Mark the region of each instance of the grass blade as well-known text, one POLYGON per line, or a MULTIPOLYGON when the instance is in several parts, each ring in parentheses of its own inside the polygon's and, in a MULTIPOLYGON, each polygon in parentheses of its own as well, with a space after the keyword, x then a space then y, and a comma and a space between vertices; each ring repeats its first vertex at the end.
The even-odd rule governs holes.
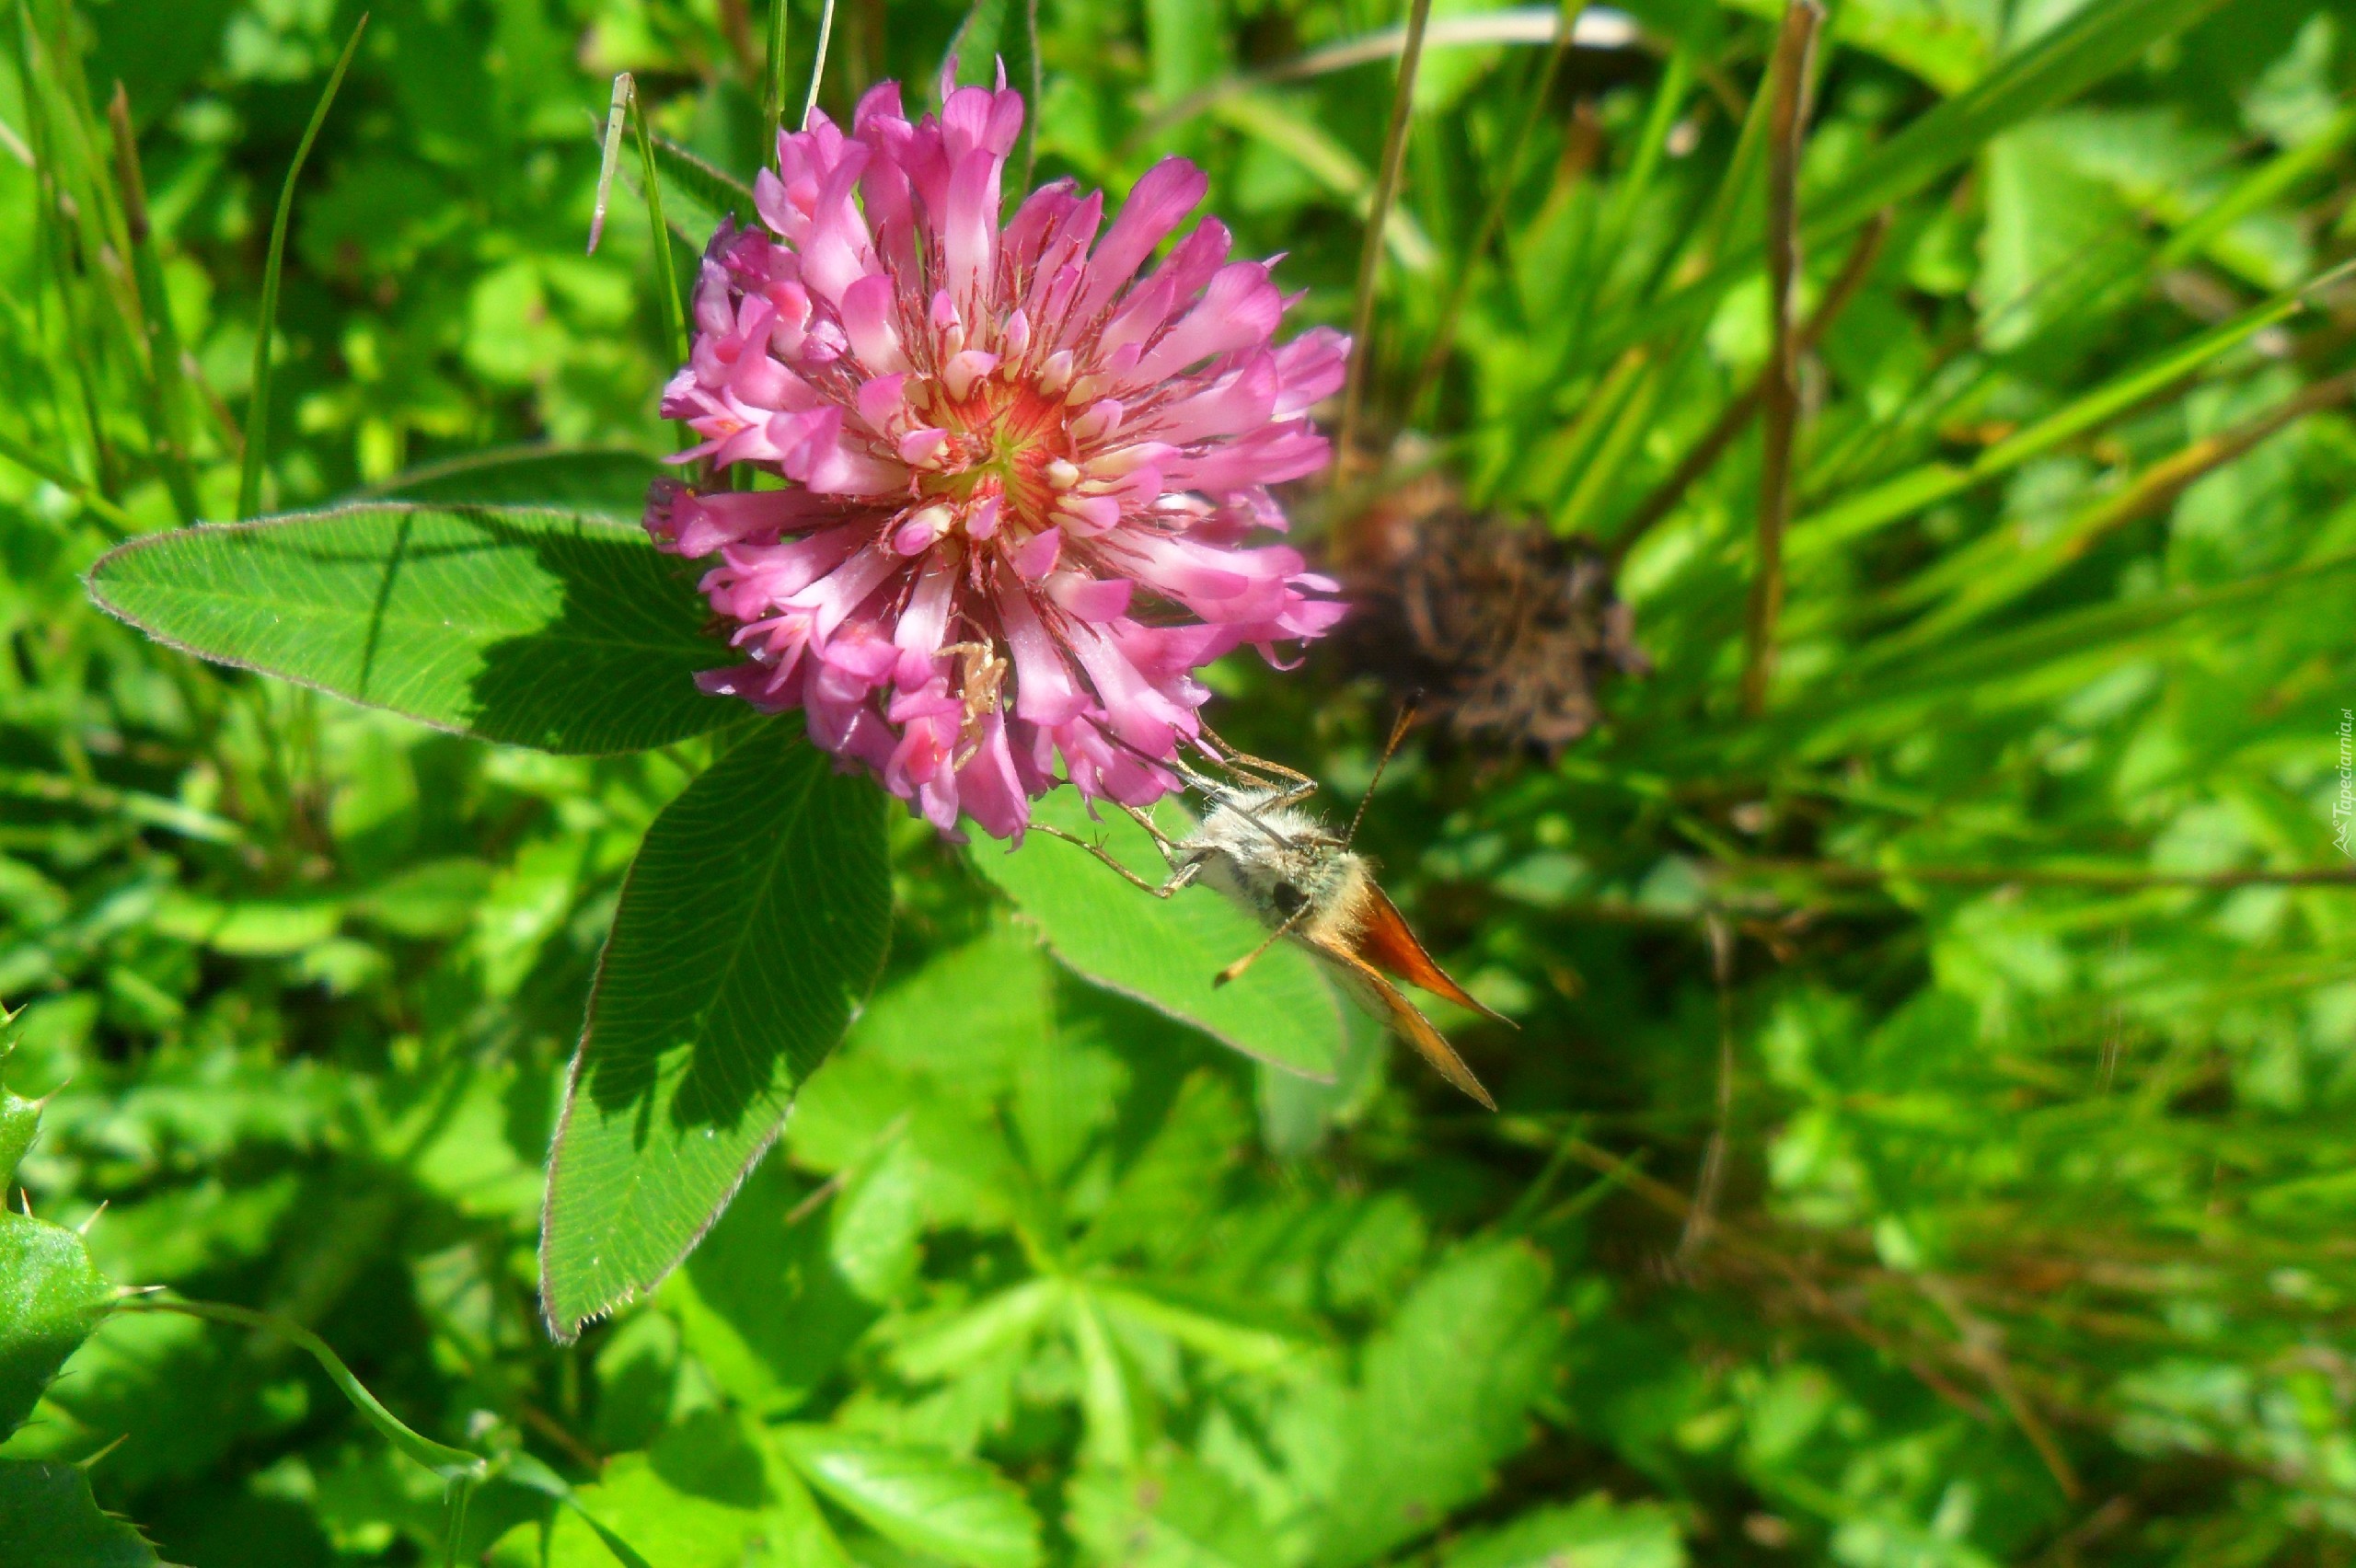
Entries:
POLYGON ((299 176, 336 96, 369 20, 368 13, 361 14, 307 124, 283 183, 273 220, 265 270, 253 364, 252 387, 245 426, 246 446, 240 478, 237 513, 238 520, 252 517, 260 507, 262 475, 268 454, 272 338, 293 202, 299 176))
POLYGON ((2139 61, 2153 44, 2190 26, 2223 3, 2216 0, 2099 0, 2004 61, 1976 85, 1905 126, 1840 186, 1810 221, 1817 235, 1843 233, 1881 208, 1916 193, 2004 129, 2063 101, 2139 61))
POLYGON ((785 79, 790 12, 788 0, 772 0, 767 38, 761 112, 767 133, 771 139, 781 126, 786 100, 785 79))
POLYGON ((627 97, 639 147, 658 289, 663 297, 676 360, 683 364, 689 356, 691 346, 671 247, 670 232, 664 216, 661 177, 643 108, 629 73, 624 73, 616 78, 616 102, 627 97))
MULTIPOLYGON (((805 128, 817 103, 830 45, 836 7, 835 0, 823 0, 819 29, 809 87, 801 121, 805 128)), ((1035 114, 1036 104, 1034 99, 1032 109, 1035 114)))
POLYGON ((2116 530, 2166 507, 2200 478, 2235 460, 2299 419, 2356 395, 2356 372, 2344 372, 2304 387, 2247 420, 2194 441, 2111 492, 2085 506, 2035 547, 2023 551, 2007 530, 1985 537, 1940 564, 1938 574, 1957 586, 1955 596, 1886 644, 1892 653, 1940 639, 2019 599, 2078 559, 2116 530))
POLYGON ((183 525, 197 521, 201 511, 189 462, 185 382, 181 375, 181 352, 153 236, 143 173, 126 90, 119 80, 108 108, 114 142, 119 195, 124 213, 145 350, 145 383, 156 459, 183 525))
POLYGON ((18 68, 39 192, 35 214, 41 254, 54 282, 67 348, 52 357, 69 363, 90 442, 95 485, 74 488, 110 499, 119 486, 119 470, 106 429, 95 379, 98 366, 84 347, 93 341, 79 297, 55 126, 51 120, 51 96, 40 85, 59 78, 47 41, 39 36, 29 5, 18 6, 18 68))
POLYGON ((2282 154, 2253 172, 2173 235, 2149 264, 2155 271, 2190 261, 2208 243, 2247 216, 2280 198, 2314 170, 2327 166, 2356 131, 2356 103, 2344 106, 2300 145, 2282 154))
POLYGON ((1921 466, 1800 520, 1793 526, 1790 543, 1794 560, 1830 552, 1935 503, 2003 474, 2094 429, 2154 397, 2269 328, 2302 311, 2316 291, 2343 274, 2343 267, 2192 338, 2099 386, 2033 425, 1992 445, 1968 466, 1935 463, 1921 466))
MULTIPOLYGON (((1767 374, 1764 369, 1747 390, 1728 403, 1710 430, 1693 444, 1673 472, 1644 501, 1612 538, 1610 554, 1616 566, 1648 530, 1672 512, 1687 490, 1710 469, 1760 407, 1767 374)), ((1798 352, 1803 355, 1812 351, 1869 279, 1888 232, 1890 214, 1884 213, 1860 234, 1839 272, 1815 311, 1798 331, 1798 352)))
MULTIPOLYGON (((1911 198, 1973 156, 1981 145, 2005 129, 2059 104, 2135 63, 2153 43, 2178 32, 2214 10, 2223 0, 2098 0, 2002 63, 1978 84, 1912 121, 1851 170, 1805 225, 1804 240, 1814 246, 1838 237, 1884 208, 1911 198)), ((1722 294, 1761 261, 1758 248, 1743 246, 1644 312, 1632 313, 1590 345, 1590 360, 1608 357, 1630 342, 1651 339, 1677 325, 1706 316, 1722 294)))
POLYGON ((1350 467, 1369 362, 1374 292, 1380 261, 1384 232, 1401 178, 1412 115, 1414 88, 1432 0, 1411 0, 1383 154, 1361 249, 1356 283, 1348 366, 1332 471, 1336 483, 1350 467))
POLYGON ((594 255, 600 243, 618 161, 619 145, 631 94, 631 78, 629 73, 618 74, 613 81, 608 114, 603 130, 601 161, 585 253, 594 255))
POLYGON ((1505 167, 1472 239, 1460 259, 1443 295, 1433 337, 1419 365, 1403 405, 1413 418, 1421 410, 1453 346, 1458 325, 1472 277, 1502 229, 1507 210, 1525 171, 1530 148, 1575 34, 1576 0, 1566 0, 1553 44, 1543 61, 1505 167))
POLYGON ((1753 717, 1762 709, 1773 663, 1773 640, 1785 590, 1782 544, 1792 504, 1792 457, 1798 416, 1797 349, 1793 319, 1795 294, 1801 257, 1796 184, 1808 110, 1809 83, 1815 43, 1825 13, 1817 0, 1789 0, 1773 63, 1768 190, 1770 362, 1761 380, 1763 441, 1756 567, 1747 609, 1744 661, 1740 687, 1742 709, 1753 717))

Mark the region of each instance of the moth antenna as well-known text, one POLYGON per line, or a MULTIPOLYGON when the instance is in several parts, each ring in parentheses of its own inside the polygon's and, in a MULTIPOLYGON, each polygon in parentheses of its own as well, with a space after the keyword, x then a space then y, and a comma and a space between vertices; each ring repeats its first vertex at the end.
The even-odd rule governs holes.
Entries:
POLYGON ((1387 742, 1373 775, 1350 822, 1343 841, 1345 849, 1354 842, 1356 833, 1381 778, 1415 718, 1423 693, 1416 691, 1409 696, 1394 721, 1387 742))

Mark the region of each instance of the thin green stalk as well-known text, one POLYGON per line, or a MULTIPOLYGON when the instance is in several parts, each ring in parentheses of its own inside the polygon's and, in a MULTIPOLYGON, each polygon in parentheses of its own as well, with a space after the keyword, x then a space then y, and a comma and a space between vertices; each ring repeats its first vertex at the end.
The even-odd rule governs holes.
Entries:
POLYGON ((1935 374, 1923 375, 1920 393, 1895 409, 1857 427, 1846 440, 1819 455, 1813 466, 1812 487, 1820 495, 1843 488, 1902 441, 1937 424, 1952 409, 1970 403, 2020 363, 2036 362, 2056 329, 2073 331, 2090 311, 2106 308, 2160 272, 2183 264, 2235 224, 2283 196, 2332 158, 2356 130, 2356 107, 2350 105, 2299 146, 2279 155, 2235 183, 2191 218, 2154 252, 2099 248, 2074 253, 2008 299, 1977 326, 1976 338, 1982 344, 2036 308, 2049 324, 2009 347, 1989 353, 1975 371, 1934 397, 1935 374))
POLYGON ((546 1465, 525 1451, 518 1450, 504 1458, 502 1478, 549 1496, 582 1519, 624 1568, 653 1568, 647 1560, 584 1508, 572 1488, 546 1465))
POLYGON ((2235 460, 2305 414, 2346 401, 2356 390, 2356 370, 2311 384, 2254 416, 2229 428, 2195 440, 2112 491, 2078 509, 2049 536, 2025 549, 2007 531, 1984 536, 1923 575, 1924 588, 1891 597, 1916 601, 1945 593, 1947 600, 1876 650, 1877 657, 1934 641, 2015 602, 2085 556, 2104 538, 2131 523, 2165 509, 2195 481, 2235 460))
POLYGON ((280 1315, 229 1304, 160 1298, 133 1298, 118 1303, 117 1311, 172 1313, 261 1330, 279 1335, 311 1355, 354 1408, 400 1452, 446 1481, 480 1481, 490 1473, 490 1461, 476 1453, 443 1445, 414 1431, 394 1415, 364 1387, 327 1343, 304 1326, 280 1315))
POLYGON ((271 405, 271 345, 293 202, 300 174, 336 96, 369 20, 369 14, 361 14, 307 124, 283 183, 275 212, 268 250, 253 360, 252 386, 245 426, 246 442, 236 516, 241 520, 255 515, 260 504, 262 476, 268 455, 271 405))
POLYGON ((1412 116, 1413 96, 1432 0, 1410 0, 1404 47, 1402 52, 1387 132, 1383 158, 1370 208, 1357 275, 1350 346, 1343 407, 1338 427, 1333 474, 1337 484, 1351 464, 1371 355, 1369 338, 1384 234, 1400 180, 1412 116))
POLYGON ((684 363, 689 356, 691 347, 672 252, 670 234, 663 213, 660 177, 642 102, 638 98, 632 79, 627 72, 617 78, 616 93, 618 100, 626 94, 641 161, 641 170, 650 223, 657 286, 664 299, 676 361, 684 363))
POLYGON ((439 1443, 414 1431, 386 1408, 352 1373, 330 1345, 309 1330, 283 1316, 229 1304, 155 1297, 119 1300, 115 1311, 176 1314, 260 1330, 281 1336, 310 1354, 352 1406, 400 1452, 443 1479, 448 1490, 450 1527, 445 1539, 445 1564, 454 1563, 456 1545, 472 1491, 495 1476, 545 1494, 579 1516, 624 1568, 652 1568, 645 1558, 583 1508, 572 1486, 542 1462, 522 1449, 492 1458, 439 1443))
POLYGON ((1713 197, 1708 215, 1696 228, 1693 248, 1670 272, 1671 288, 1680 288, 1706 275, 1715 266, 1758 172, 1765 148, 1772 96, 1763 84, 1745 112, 1728 163, 1713 197))
POLYGON ((118 190, 130 245, 147 372, 144 381, 152 424, 151 436, 155 458, 183 525, 196 523, 202 511, 190 465, 185 387, 180 372, 181 347, 174 325, 146 202, 144 179, 126 91, 119 80, 108 108, 116 156, 118 190))
MULTIPOLYGON (((805 129, 816 106, 824 76, 830 44, 836 8, 836 0, 824 0, 811 78, 801 122, 805 129)), ((1035 101, 1032 108, 1035 113, 1035 101)))
POLYGON ((2327 164, 2356 131, 2356 103, 2345 106, 2299 146, 2279 156, 2244 179, 2176 232, 2152 260, 2152 270, 2158 271, 2183 264, 2226 229, 2281 197, 2314 170, 2327 164))
POLYGON ((789 0, 772 0, 768 34, 763 82, 762 118, 769 138, 781 127, 786 100, 786 78, 789 28, 789 0))
POLYGON ((1571 491, 1552 519, 1557 535, 1575 536, 1591 532, 1589 525, 1620 471, 1642 437, 1654 427, 1652 415, 1675 367, 1648 363, 1642 368, 1630 393, 1579 469, 1571 491))

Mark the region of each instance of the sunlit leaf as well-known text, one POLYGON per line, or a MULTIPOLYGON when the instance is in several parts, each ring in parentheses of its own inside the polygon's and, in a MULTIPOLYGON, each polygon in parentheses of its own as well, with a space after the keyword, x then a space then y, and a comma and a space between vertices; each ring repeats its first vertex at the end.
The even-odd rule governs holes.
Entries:
POLYGON ((788 722, 760 724, 671 805, 650 831, 630 872, 598 973, 551 1159, 542 1243, 543 1298, 550 1324, 565 1335, 651 1287, 687 1253, 778 1133, 796 1089, 834 1048, 874 980, 883 958, 891 917, 879 790, 868 780, 841 774, 788 722))
POLYGON ((1530 1441, 1527 1412, 1553 1384, 1552 1358, 1563 1327, 1549 1306, 1549 1268, 1537 1251, 1508 1243, 1470 1247, 1418 1284, 1388 1325, 1369 1343, 1344 1441, 1346 1457, 1317 1561, 1334 1567, 1360 1562, 1430 1528, 1451 1510, 1481 1493, 1494 1467, 1530 1441))
POLYGON ((1598 1493, 1573 1505, 1541 1509, 1497 1528, 1469 1535, 1451 1543, 1443 1568, 1682 1568, 1687 1559, 1676 1523, 1666 1510, 1653 1505, 1616 1505, 1609 1496, 1598 1493))
MULTIPOLYGON (((1232 984, 1216 987, 1211 980, 1223 967, 1258 946, 1265 934, 1253 920, 1207 888, 1193 887, 1160 901, 1131 885, 1075 845, 1035 834, 1016 852, 990 841, 976 842, 974 863, 1008 893, 1059 960, 1091 981, 1137 998, 1202 1030, 1238 1050, 1312 1078, 1330 1078, 1339 1055, 1342 1025, 1336 997, 1306 955, 1280 942, 1232 984)), ((1103 841, 1126 865, 1158 882, 1169 871, 1143 831, 1114 809, 1092 822, 1070 793, 1058 793, 1034 807, 1041 821, 1103 841)))
POLYGON ((657 555, 640 531, 583 515, 525 510, 380 503, 240 525, 185 529, 133 540, 93 567, 89 591, 100 605, 169 646, 225 663, 252 668, 480 738, 561 752, 606 753, 662 744, 716 728, 740 713, 695 687, 695 672, 725 662, 725 650, 702 634, 703 611, 687 573, 657 555))
POLYGON ((0 1212, 0 1436, 13 1431, 25 1421, 40 1396, 64 1361, 98 1326, 105 1311, 110 1288, 92 1262, 80 1237, 72 1231, 18 1212, 0 1212))
POLYGON ((1042 1561, 1038 1522, 1019 1491, 987 1466, 939 1454, 895 1447, 865 1435, 824 1426, 795 1424, 773 1429, 774 1444, 814 1489, 895 1544, 969 1568, 1031 1568, 1042 1561))

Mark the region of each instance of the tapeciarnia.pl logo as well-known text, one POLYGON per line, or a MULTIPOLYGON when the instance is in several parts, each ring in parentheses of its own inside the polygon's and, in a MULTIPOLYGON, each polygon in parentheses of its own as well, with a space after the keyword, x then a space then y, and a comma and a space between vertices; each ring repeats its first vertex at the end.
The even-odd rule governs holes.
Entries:
POLYGON ((2351 833, 2356 831, 2356 711, 2343 707, 2338 730, 2339 786, 2332 809, 2336 846, 2343 855, 2356 859, 2356 849, 2351 849, 2351 833))

